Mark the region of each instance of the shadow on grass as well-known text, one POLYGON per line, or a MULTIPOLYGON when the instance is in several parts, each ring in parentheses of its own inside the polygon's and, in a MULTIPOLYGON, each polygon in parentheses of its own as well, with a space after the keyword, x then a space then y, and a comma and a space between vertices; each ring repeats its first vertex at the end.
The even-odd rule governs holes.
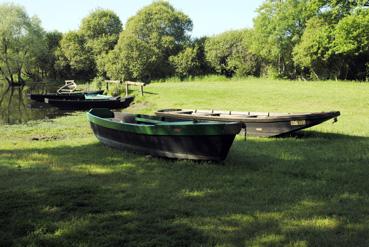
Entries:
POLYGON ((309 138, 265 139, 248 139, 245 143, 238 137, 224 166, 186 161, 174 161, 112 150, 96 143, 77 147, 58 147, 0 150, 0 237, 0 243, 26 245, 78 245, 175 246, 218 245, 239 246, 251 245, 268 246, 295 244, 310 246, 367 246, 369 237, 368 181, 369 173, 369 138, 315 133, 308 133, 309 138))

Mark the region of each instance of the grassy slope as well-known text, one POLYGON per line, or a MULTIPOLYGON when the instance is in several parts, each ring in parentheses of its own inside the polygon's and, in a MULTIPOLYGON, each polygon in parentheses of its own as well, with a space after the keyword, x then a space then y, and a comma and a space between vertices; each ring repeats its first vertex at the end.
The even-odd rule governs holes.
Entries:
POLYGON ((151 112, 158 108, 175 107, 226 109, 256 111, 315 111, 337 109, 343 113, 337 124, 326 123, 305 132, 303 138, 266 139, 250 138, 244 143, 242 136, 237 138, 224 165, 186 161, 171 161, 118 151, 100 145, 93 136, 83 113, 47 122, 34 122, 27 125, 0 126, 0 245, 15 243, 21 245, 78 245, 177 246, 253 246, 283 245, 300 246, 369 246, 369 151, 369 114, 368 101, 369 85, 338 82, 298 82, 247 80, 246 81, 173 83, 152 84, 146 88, 146 96, 137 98, 138 103, 128 110, 135 112, 151 112))

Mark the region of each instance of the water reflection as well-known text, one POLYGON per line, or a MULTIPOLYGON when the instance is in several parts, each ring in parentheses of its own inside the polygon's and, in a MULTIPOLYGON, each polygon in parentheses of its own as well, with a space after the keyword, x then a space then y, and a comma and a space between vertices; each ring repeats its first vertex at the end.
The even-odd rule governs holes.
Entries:
POLYGON ((55 84, 51 85, 44 83, 30 84, 26 86, 14 87, 8 87, 9 85, 0 83, 0 125, 7 124, 16 124, 25 123, 31 120, 47 119, 54 118, 58 116, 65 115, 69 113, 56 108, 48 106, 47 104, 39 103, 34 102, 27 98, 27 94, 31 92, 34 93, 39 93, 54 92, 60 86, 55 84))

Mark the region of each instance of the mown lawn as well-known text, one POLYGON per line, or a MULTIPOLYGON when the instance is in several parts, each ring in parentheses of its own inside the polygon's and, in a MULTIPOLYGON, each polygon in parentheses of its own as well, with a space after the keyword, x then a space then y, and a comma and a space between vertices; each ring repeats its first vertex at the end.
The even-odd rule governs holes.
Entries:
POLYGON ((115 150, 100 145, 91 132, 84 113, 47 121, 34 122, 24 125, 0 126, 0 246, 75 246, 287 246, 369 246, 369 84, 342 82, 298 82, 252 79, 236 81, 176 83, 155 83, 144 88, 148 93, 143 97, 137 97, 137 103, 128 111, 149 113, 159 108, 173 107, 226 109, 254 111, 307 111, 340 110, 342 115, 336 124, 328 122, 304 132, 295 137, 266 139, 237 137, 226 161, 220 164, 201 162, 167 160, 115 150))

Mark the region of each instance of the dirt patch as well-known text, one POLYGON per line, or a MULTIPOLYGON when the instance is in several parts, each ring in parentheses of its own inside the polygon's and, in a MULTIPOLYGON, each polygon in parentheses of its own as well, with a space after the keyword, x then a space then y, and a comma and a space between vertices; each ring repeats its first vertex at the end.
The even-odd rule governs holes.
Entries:
POLYGON ((60 139, 61 139, 61 137, 55 136, 33 136, 35 137, 31 137, 31 141, 54 141, 60 139))

